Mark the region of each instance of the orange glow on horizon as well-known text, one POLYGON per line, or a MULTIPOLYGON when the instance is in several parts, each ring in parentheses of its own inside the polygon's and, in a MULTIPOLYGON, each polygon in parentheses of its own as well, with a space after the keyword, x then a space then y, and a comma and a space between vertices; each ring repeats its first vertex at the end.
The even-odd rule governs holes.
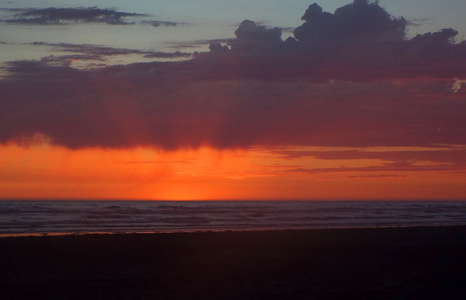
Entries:
MULTIPOLYGON (((47 145, 24 147, 3 144, 0 148, 0 199, 124 199, 159 200, 258 200, 262 199, 279 200, 297 200, 330 199, 344 200, 397 199, 466 199, 466 179, 455 171, 387 169, 387 161, 372 158, 350 159, 325 159, 308 156, 284 157, 280 151, 258 147, 245 150, 217 150, 206 147, 195 150, 162 151, 146 148, 112 150, 95 148, 75 150, 47 145)), ((322 148, 313 147, 312 151, 342 151, 348 149, 322 148)), ((422 166, 437 166, 432 162, 420 162, 414 167, 422 166)), ((310 150, 310 147, 294 147, 286 151, 310 150)))

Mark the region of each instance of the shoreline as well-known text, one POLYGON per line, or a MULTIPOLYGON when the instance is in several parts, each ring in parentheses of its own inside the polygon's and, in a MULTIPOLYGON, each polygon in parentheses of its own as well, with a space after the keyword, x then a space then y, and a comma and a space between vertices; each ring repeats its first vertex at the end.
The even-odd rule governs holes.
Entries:
POLYGON ((24 203, 25 202, 0 202, 0 212, 4 214, 0 221, 0 237, 17 236, 34 236, 75 235, 105 233, 144 233, 214 231, 285 230, 292 229, 355 228, 466 225, 466 202, 440 202, 410 201, 406 202, 386 201, 354 201, 340 202, 292 201, 228 202, 224 201, 198 202, 148 202, 120 201, 116 202, 88 201, 36 201, 24 203))
POLYGON ((369 229, 414 228, 450 227, 466 227, 466 224, 460 223, 458 224, 434 224, 392 225, 364 226, 353 226, 349 225, 345 226, 319 227, 318 226, 297 228, 295 227, 274 227, 252 228, 219 228, 217 229, 213 228, 173 229, 146 231, 86 231, 64 232, 45 232, 23 233, 0 234, 0 239, 6 238, 25 237, 77 236, 96 235, 140 235, 163 234, 192 233, 207 233, 211 232, 215 233, 230 232, 257 232, 280 231, 302 231, 325 230, 354 229, 369 229))
POLYGON ((6 238, 0 239, 0 293, 3 299, 248 299, 459 299, 466 299, 466 288, 463 283, 466 276, 466 226, 433 226, 427 227, 366 228, 294 230, 204 232, 161 234, 101 234, 6 238))

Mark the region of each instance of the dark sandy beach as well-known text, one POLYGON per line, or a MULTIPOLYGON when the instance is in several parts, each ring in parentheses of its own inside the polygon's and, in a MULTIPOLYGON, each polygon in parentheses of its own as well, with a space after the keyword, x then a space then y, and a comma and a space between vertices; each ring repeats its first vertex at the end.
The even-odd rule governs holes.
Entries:
POLYGON ((329 229, 325 230, 199 233, 94 235, 0 238, 0 299, 7 299, 466 299, 466 226, 452 227, 387 228, 383 229, 329 229))

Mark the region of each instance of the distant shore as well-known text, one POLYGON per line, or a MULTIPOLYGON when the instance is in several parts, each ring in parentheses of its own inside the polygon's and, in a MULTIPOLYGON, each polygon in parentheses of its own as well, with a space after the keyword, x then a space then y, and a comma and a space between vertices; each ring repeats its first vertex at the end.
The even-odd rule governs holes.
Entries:
POLYGON ((96 234, 0 238, 0 299, 466 299, 466 226, 336 229, 208 232, 157 234, 96 234))

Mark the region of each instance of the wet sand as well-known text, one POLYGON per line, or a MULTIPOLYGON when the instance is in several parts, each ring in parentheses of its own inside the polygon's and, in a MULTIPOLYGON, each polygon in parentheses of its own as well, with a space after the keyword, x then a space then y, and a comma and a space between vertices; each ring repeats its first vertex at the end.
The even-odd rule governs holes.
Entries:
POLYGON ((154 234, 123 234, 0 238, 0 299, 466 299, 466 226, 445 227, 302 230, 294 231, 221 232, 154 234))

